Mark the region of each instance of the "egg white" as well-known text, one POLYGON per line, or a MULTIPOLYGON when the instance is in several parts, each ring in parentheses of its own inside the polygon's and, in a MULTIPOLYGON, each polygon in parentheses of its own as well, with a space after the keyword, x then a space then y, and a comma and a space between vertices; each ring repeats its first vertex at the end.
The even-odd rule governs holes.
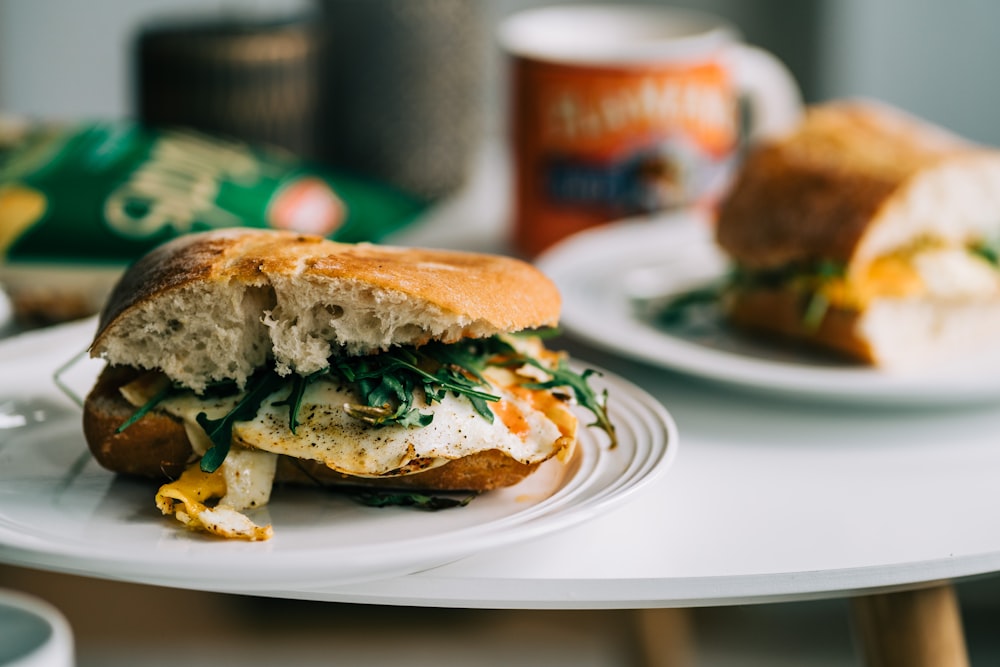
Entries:
MULTIPOLYGON (((157 506, 190 527, 230 538, 268 539, 271 526, 257 526, 240 512, 269 502, 278 455, 317 461, 334 470, 357 477, 385 477, 428 469, 483 451, 498 450, 525 464, 566 456, 575 438, 576 421, 565 404, 540 410, 532 401, 533 390, 516 389, 525 380, 509 369, 488 369, 486 375, 490 383, 486 390, 507 404, 491 420, 478 413, 469 399, 450 392, 439 401, 428 403, 419 391, 414 397, 413 407, 433 417, 429 425, 412 428, 392 423, 375 427, 353 416, 347 406, 357 405, 358 397, 347 384, 333 377, 322 377, 308 384, 301 399, 295 431, 291 430, 288 400, 290 385, 265 398, 253 419, 234 423, 231 449, 216 474, 224 479, 222 486, 200 470, 196 460, 179 480, 163 485, 157 495, 157 506)), ((155 407, 182 420, 194 452, 202 456, 213 444, 197 420, 199 413, 218 420, 234 408, 241 396, 211 397, 185 392, 164 399, 155 407)), ((124 397, 136 406, 146 403, 162 383, 155 377, 144 377, 122 388, 124 397)))
MULTIPOLYGON (((297 428, 293 434, 289 427, 288 387, 279 390, 263 401, 254 419, 234 423, 233 442, 240 447, 321 462, 330 468, 353 476, 372 477, 400 474, 413 465, 425 469, 487 450, 498 450, 525 464, 546 460, 557 453, 565 445, 559 426, 522 395, 516 394, 496 382, 487 390, 508 403, 527 422, 528 428, 515 433, 499 416, 489 420, 478 413, 466 397, 448 393, 440 402, 426 403, 420 394, 414 397, 414 408, 434 417, 428 426, 413 427, 391 424, 375 427, 351 415, 345 406, 357 403, 358 398, 347 385, 332 377, 318 379, 307 386, 300 403, 297 428)), ((187 392, 164 399, 157 408, 182 419, 195 453, 203 455, 212 443, 196 420, 201 413, 214 420, 222 417, 236 405, 237 396, 207 398, 187 392)))
POLYGON ((279 392, 266 400, 253 420, 236 423, 233 432, 235 441, 244 446, 297 458, 319 461, 334 470, 355 476, 374 477, 396 474, 418 460, 422 469, 442 465, 448 461, 491 449, 501 450, 522 463, 541 461, 554 455, 561 434, 555 424, 524 401, 498 388, 492 389, 515 404, 530 426, 530 431, 522 436, 514 434, 500 418, 488 420, 478 413, 467 398, 448 394, 440 401, 429 405, 417 399, 413 405, 422 412, 434 414, 431 423, 425 427, 413 428, 392 424, 374 427, 350 415, 344 406, 358 402, 356 396, 339 382, 322 379, 309 385, 303 396, 299 413, 299 424, 294 434, 289 429, 288 406, 281 404, 288 392, 279 392))

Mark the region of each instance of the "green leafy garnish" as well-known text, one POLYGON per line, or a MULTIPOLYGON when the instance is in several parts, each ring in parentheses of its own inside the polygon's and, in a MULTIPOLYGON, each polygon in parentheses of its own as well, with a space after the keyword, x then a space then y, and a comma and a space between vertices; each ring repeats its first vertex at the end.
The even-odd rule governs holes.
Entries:
POLYGON ((473 492, 461 498, 438 496, 400 490, 390 490, 382 491, 370 489, 364 489, 354 486, 344 486, 336 484, 328 484, 317 478, 298 460, 293 460, 293 463, 305 477, 311 481, 318 487, 326 490, 344 494, 356 502, 371 507, 403 506, 432 511, 467 506, 478 494, 473 492))
MULTIPOLYGON (((428 347, 426 354, 440 361, 441 365, 440 373, 446 374, 453 383, 468 386, 474 389, 476 382, 484 386, 488 385, 483 375, 487 367, 499 356, 514 354, 515 350, 511 345, 498 336, 488 338, 473 339, 450 345, 435 342, 428 347)), ((500 398, 481 392, 470 391, 464 392, 478 413, 492 423, 495 415, 486 403, 495 401, 500 398)))
POLYGON ((298 424, 298 416, 307 383, 307 379, 303 376, 295 374, 292 378, 292 386, 290 392, 289 398, 281 402, 275 404, 278 405, 289 405, 289 430, 295 435, 298 424))
POLYGON ((804 289, 813 289, 832 279, 843 277, 845 272, 845 267, 842 263, 829 260, 822 260, 814 263, 802 263, 792 264, 773 269, 755 270, 751 271, 737 267, 733 269, 729 278, 729 282, 740 286, 751 288, 765 288, 782 289, 793 283, 804 289))
POLYGON ((550 380, 524 385, 530 388, 543 389, 551 389, 567 387, 572 390, 578 403, 592 413, 597 421, 587 425, 599 427, 610 437, 612 447, 618 443, 615 428, 608 415, 607 408, 608 393, 606 389, 598 396, 588 382, 588 378, 599 373, 592 369, 585 369, 581 374, 570 368, 565 358, 560 358, 557 367, 553 369, 545 366, 533 358, 524 356, 523 361, 544 371, 551 376, 550 380))
POLYGON ((441 496, 432 496, 419 493, 403 492, 356 491, 348 494, 355 502, 371 507, 407 506, 429 511, 434 511, 467 506, 475 496, 474 494, 461 498, 453 498, 441 496))
POLYGON ((823 282, 831 279, 844 277, 845 267, 843 263, 826 260, 821 260, 812 272, 818 282, 823 282))
POLYGON ((813 331, 818 330, 830 308, 830 301, 822 291, 816 291, 810 295, 804 310, 801 321, 802 325, 808 330, 813 331))
POLYGON ((793 279, 798 283, 800 289, 809 295, 802 312, 801 325, 810 332, 818 330, 831 308, 831 304, 827 295, 824 291, 824 287, 832 281, 843 277, 845 269, 842 263, 823 260, 810 269, 803 272, 793 279))
POLYGON ((297 374, 293 374, 289 380, 291 387, 288 399, 273 403, 276 406, 289 406, 289 430, 295 435, 298 424, 298 416, 305 391, 308 385, 327 372, 326 368, 306 376, 297 374))
POLYGON ((1000 242, 996 241, 988 242, 985 241, 972 247, 971 250, 974 254, 979 256, 995 267, 1000 267, 1000 242))
POLYGON ((656 308, 655 315, 656 320, 665 326, 678 326, 686 323, 694 309, 698 307, 718 304, 722 298, 725 287, 724 283, 717 283, 713 283, 681 292, 670 298, 656 308))
POLYGON ((845 269, 842 263, 825 260, 811 265, 792 265, 770 270, 750 271, 734 268, 727 277, 718 282, 702 286, 679 294, 668 301, 655 312, 656 321, 666 325, 683 325, 695 308, 722 302, 728 289, 747 289, 792 290, 805 295, 801 323, 807 329, 814 330, 819 327, 832 306, 823 289, 830 281, 843 278, 845 269))
POLYGON ((251 420, 256 416, 263 400, 281 388, 288 381, 273 370, 257 372, 248 380, 245 393, 236 405, 225 415, 218 419, 211 419, 203 412, 196 415, 196 420, 212 441, 213 445, 203 456, 200 463, 202 471, 210 473, 218 469, 224 461, 230 449, 234 422, 251 420))
MULTIPOLYGON (((597 395, 586 381, 595 371, 574 372, 563 358, 552 368, 518 349, 500 335, 452 344, 432 343, 419 347, 398 347, 377 354, 355 357, 332 356, 328 367, 306 376, 295 374, 280 376, 275 369, 260 370, 249 379, 235 406, 221 418, 211 419, 203 411, 196 416, 197 422, 204 430, 213 444, 201 459, 201 470, 212 473, 221 466, 229 452, 235 422, 254 420, 266 398, 287 387, 288 395, 273 405, 288 407, 288 428, 294 435, 299 425, 299 415, 308 385, 322 377, 338 378, 351 387, 360 402, 343 406, 349 415, 375 427, 390 425, 418 428, 430 425, 434 415, 415 406, 416 398, 422 394, 428 404, 439 402, 450 392, 466 398, 478 414, 492 423, 495 418, 489 404, 500 400, 483 375, 489 366, 515 367, 529 365, 544 372, 548 380, 523 384, 529 389, 556 389, 564 387, 573 392, 579 404, 592 412, 597 420, 592 424, 606 431, 614 444, 615 432, 606 411, 607 392, 597 395)), ((169 383, 119 427, 119 433, 132 425, 174 392, 184 389, 169 383)), ((211 384, 205 393, 216 396, 230 396, 240 393, 237 385, 230 380, 211 384)))
POLYGON ((172 393, 176 390, 172 383, 166 383, 165 386, 155 393, 146 403, 139 407, 135 413, 117 428, 116 433, 121 433, 148 413, 172 393))
POLYGON ((351 406, 348 411, 353 416, 375 426, 395 424, 413 427, 427 426, 434 416, 419 411, 413 405, 416 390, 422 390, 428 403, 438 402, 450 391, 467 397, 480 415, 492 422, 493 414, 486 403, 497 401, 500 397, 482 389, 486 384, 475 367, 467 368, 439 356, 447 356, 446 346, 437 347, 428 346, 419 349, 397 348, 376 355, 335 358, 330 369, 355 386, 363 403, 351 406))
POLYGON ((614 427, 609 418, 606 410, 607 390, 598 397, 588 382, 588 377, 598 373, 590 368, 579 374, 570 367, 565 357, 560 357, 554 368, 520 351, 499 335, 490 338, 478 339, 457 345, 445 346, 446 352, 436 353, 439 358, 447 358, 451 363, 459 365, 479 378, 488 365, 500 365, 508 367, 531 366, 540 370, 550 378, 546 381, 527 383, 523 386, 532 389, 550 389, 569 388, 580 405, 595 415, 596 421, 588 426, 597 426, 606 432, 614 443, 616 439, 614 427))

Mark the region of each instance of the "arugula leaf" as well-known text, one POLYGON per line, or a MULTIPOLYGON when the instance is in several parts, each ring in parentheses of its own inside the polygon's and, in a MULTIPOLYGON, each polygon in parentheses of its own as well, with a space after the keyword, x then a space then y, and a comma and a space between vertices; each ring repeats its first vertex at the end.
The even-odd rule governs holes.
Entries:
POLYGON ((803 327, 811 331, 816 331, 821 325, 827 314, 830 309, 831 304, 825 294, 821 291, 816 291, 810 296, 804 309, 801 321, 803 327))
POLYGON ((683 324, 689 320, 694 308, 716 304, 721 301, 726 286, 720 282, 707 285, 679 293, 671 297, 664 303, 655 307, 655 320, 666 326, 677 326, 683 324))
POLYGON ((467 506, 478 494, 473 492, 462 498, 455 498, 439 496, 432 496, 417 492, 397 491, 383 491, 342 486, 335 484, 329 484, 315 477, 299 460, 295 459, 291 462, 298 468, 303 475, 319 488, 339 493, 343 493, 356 502, 371 507, 406 506, 431 511, 467 506))
POLYGON ((298 424, 298 416, 306 388, 310 384, 322 375, 326 374, 328 369, 322 369, 305 376, 294 373, 288 381, 292 384, 288 398, 274 403, 275 406, 289 406, 289 430, 295 435, 298 424))
MULTIPOLYGON (((485 383, 473 359, 466 357, 465 364, 459 363, 441 363, 436 372, 432 374, 424 370, 417 365, 419 360, 415 358, 411 361, 404 359, 397 360, 395 365, 406 369, 413 373, 424 387, 431 389, 431 394, 436 397, 441 396, 441 391, 453 391, 470 397, 474 397, 487 401, 496 401, 500 398, 478 388, 485 383), (462 370, 469 372, 478 382, 471 380, 462 370)), ((440 352, 440 347, 432 352, 422 352, 422 358, 433 362, 438 359, 434 352, 440 352)))
MULTIPOLYGON (((412 376, 394 371, 394 358, 381 359, 381 355, 356 358, 339 358, 330 367, 354 386, 364 403, 346 406, 348 414, 376 427, 392 423, 412 427, 425 426, 431 422, 433 415, 421 413, 412 406, 416 382, 412 376)), ((396 353, 409 354, 401 350, 396 353)))
POLYGON ((829 280, 845 276, 846 267, 843 263, 830 260, 821 260, 814 263, 797 263, 772 269, 754 270, 749 270, 738 267, 732 269, 727 281, 728 283, 750 287, 773 288, 779 289, 786 287, 790 283, 800 283, 809 288, 815 287, 829 280))
POLYGON ((124 422, 117 428, 116 433, 121 433, 147 414, 172 393, 177 389, 172 383, 168 383, 149 399, 146 403, 141 406, 133 413, 131 417, 124 422))
POLYGON ((473 364, 459 353, 455 353, 454 358, 461 358, 473 368, 468 368, 458 363, 442 363, 436 356, 444 346, 433 346, 426 349, 396 348, 371 356, 334 358, 330 368, 354 386, 364 403, 349 406, 349 414, 375 426, 394 424, 412 427, 427 426, 432 420, 433 414, 421 412, 413 406, 416 389, 422 389, 428 403, 439 402, 449 390, 466 396, 480 415, 492 422, 493 414, 487 405, 487 401, 496 401, 500 398, 482 389, 485 382, 473 364))
POLYGON ((298 424, 298 414, 307 384, 307 377, 296 374, 291 377, 291 387, 289 397, 283 401, 274 403, 277 407, 287 405, 289 408, 289 430, 295 435, 298 424))
POLYGON ((551 389, 563 387, 567 387, 572 390, 578 403, 594 415, 596 421, 587 426, 597 426, 607 433, 611 440, 612 447, 618 443, 615 428, 608 415, 607 408, 608 392, 604 389, 599 398, 588 382, 588 377, 599 373, 592 369, 586 369, 581 373, 575 372, 568 364, 565 358, 560 358, 556 368, 552 369, 529 357, 522 357, 523 361, 548 373, 552 377, 547 381, 527 384, 526 387, 538 389, 551 389))
POLYGON ((441 362, 441 367, 436 376, 441 378, 443 386, 455 385, 466 386, 466 390, 458 392, 464 394, 477 412, 492 424, 494 415, 487 402, 496 402, 500 398, 475 389, 477 383, 484 385, 488 384, 483 375, 488 366, 497 363, 498 357, 507 357, 517 354, 513 346, 498 336, 480 339, 472 339, 454 344, 433 343, 427 346, 426 355, 441 362))
POLYGON ((493 358, 499 355, 507 355, 514 354, 515 350, 510 344, 495 335, 494 337, 482 339, 472 339, 453 344, 433 343, 427 345, 425 349, 427 355, 437 360, 446 368, 462 369, 482 383, 486 383, 482 374, 493 358))
POLYGON ((1000 243, 996 239, 991 241, 984 241, 976 245, 972 246, 971 251, 974 254, 979 256, 995 267, 1000 267, 1000 243))
POLYGON ((398 415, 399 410, 394 411, 387 406, 372 406, 356 404, 344 404, 344 409, 348 415, 374 426, 380 426, 392 423, 403 426, 416 428, 429 425, 433 419, 433 414, 422 413, 415 409, 410 409, 398 415))
MULTIPOLYGON (((492 423, 495 418, 489 404, 501 399, 490 391, 483 372, 491 365, 514 366, 530 364, 544 371, 551 379, 545 382, 524 385, 534 389, 571 388, 579 403, 595 414, 597 421, 593 425, 601 427, 615 440, 614 429, 606 414, 607 391, 598 397, 586 382, 594 371, 574 372, 563 359, 554 369, 519 351, 500 336, 470 340, 454 344, 432 343, 420 348, 402 347, 363 357, 331 357, 330 366, 307 376, 293 375, 283 378, 274 369, 260 370, 251 377, 236 405, 224 416, 212 420, 202 411, 195 418, 211 440, 212 446, 201 459, 201 470, 213 473, 224 461, 230 448, 234 423, 255 419, 264 399, 288 385, 288 397, 274 404, 289 408, 288 426, 291 433, 296 433, 302 401, 309 384, 324 375, 338 376, 351 385, 361 402, 343 406, 349 415, 374 426, 397 425, 412 428, 424 427, 432 422, 433 414, 421 412, 414 404, 416 394, 422 390, 428 403, 440 402, 450 392, 466 397, 478 414, 492 423)), ((118 430, 123 430, 140 419, 171 393, 183 389, 171 384, 140 408, 118 430)), ((237 392, 235 382, 223 381, 209 387, 208 394, 231 395, 237 392)))
MULTIPOLYGON (((574 371, 562 356, 554 369, 532 357, 519 351, 500 336, 478 339, 461 344, 446 345, 438 344, 431 354, 451 365, 463 368, 481 380, 483 370, 490 365, 518 366, 526 364, 536 367, 551 377, 548 381, 525 384, 527 388, 538 389, 571 388, 578 403, 595 415, 596 421, 588 426, 597 426, 606 432, 614 445, 617 441, 614 427, 606 411, 607 391, 602 392, 600 399, 589 384, 587 379, 597 372, 591 369, 586 370, 581 374, 574 371)), ((482 404, 482 410, 489 410, 488 405, 482 404)), ((475 406, 475 397, 469 396, 475 406)))
POLYGON ((204 390, 203 395, 211 397, 225 397, 234 395, 241 392, 235 380, 230 379, 209 382, 204 390))
POLYGON ((230 449, 234 422, 251 420, 255 417, 264 400, 283 386, 288 381, 272 370, 255 373, 247 382, 245 394, 227 414, 218 419, 210 419, 203 411, 196 416, 196 421, 204 429, 214 445, 203 455, 200 464, 201 470, 210 473, 218 469, 224 461, 230 449))
POLYGON ((431 496, 419 493, 403 492, 358 491, 347 494, 355 501, 370 507, 408 506, 429 511, 434 511, 467 506, 476 495, 474 494, 459 499, 439 496, 431 496))

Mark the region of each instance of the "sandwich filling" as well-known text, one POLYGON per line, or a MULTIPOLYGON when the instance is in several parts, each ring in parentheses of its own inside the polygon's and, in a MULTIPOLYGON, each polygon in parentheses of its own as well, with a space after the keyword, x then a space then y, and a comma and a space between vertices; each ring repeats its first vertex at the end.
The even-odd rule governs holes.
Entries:
POLYGON ((351 477, 388 478, 421 472, 476 453, 497 450, 524 464, 536 464, 551 458, 568 459, 576 444, 577 419, 570 406, 577 402, 595 414, 596 424, 614 436, 604 408, 604 397, 595 396, 583 375, 570 370, 563 355, 547 350, 537 336, 497 336, 451 344, 433 343, 418 347, 402 347, 363 357, 331 357, 328 367, 304 376, 271 369, 258 370, 241 390, 235 383, 218 383, 199 393, 178 385, 158 371, 150 371, 121 388, 122 396, 137 409, 135 419, 154 409, 181 419, 197 458, 178 479, 162 486, 157 494, 157 506, 189 527, 226 537, 259 540, 271 537, 271 527, 254 524, 243 511, 268 503, 278 455, 313 461, 351 477))
POLYGON ((763 289, 790 290, 804 295, 803 323, 807 328, 818 326, 829 308, 863 311, 874 301, 881 299, 924 299, 948 301, 968 301, 993 299, 1000 296, 1000 269, 996 253, 991 247, 979 244, 962 247, 951 246, 927 240, 917 243, 877 258, 861 266, 848 268, 834 263, 823 262, 807 267, 787 267, 779 270, 752 272, 736 271, 732 284, 736 289, 763 289))

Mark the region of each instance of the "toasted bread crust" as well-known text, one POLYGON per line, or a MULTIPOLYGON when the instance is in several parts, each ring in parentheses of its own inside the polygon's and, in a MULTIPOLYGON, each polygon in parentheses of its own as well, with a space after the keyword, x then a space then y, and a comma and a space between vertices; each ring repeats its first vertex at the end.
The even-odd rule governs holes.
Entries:
MULTIPOLYGON (((176 479, 195 457, 181 421, 163 413, 151 411, 119 434, 116 430, 137 410, 120 395, 118 388, 136 376, 138 371, 130 368, 109 366, 104 369, 84 402, 84 433, 93 456, 103 467, 114 472, 164 481, 176 479)), ((540 464, 524 464, 499 451, 489 450, 450 462, 442 466, 421 472, 397 477, 371 478, 352 477, 332 470, 318 462, 279 457, 276 482, 300 485, 332 485, 432 491, 485 491, 513 485, 532 473, 540 464)))
POLYGON ((795 264, 809 264, 821 259, 848 264, 853 261, 873 225, 877 225, 892 203, 921 174, 947 164, 985 159, 996 161, 998 155, 906 115, 871 104, 843 102, 810 108, 803 123, 794 133, 751 150, 727 198, 721 203, 717 231, 718 244, 739 264, 750 269, 769 269, 795 264))
POLYGON ((102 371, 95 385, 84 400, 83 425, 85 438, 93 456, 104 468, 124 474, 159 479, 176 479, 194 456, 183 426, 177 419, 162 413, 151 412, 120 433, 116 432, 135 412, 135 408, 125 401, 118 391, 119 387, 135 378, 139 372, 129 368, 108 366, 102 371))
POLYGON ((250 286, 264 286, 272 276, 324 280, 345 280, 399 293, 438 306, 442 311, 473 320, 483 320, 500 333, 557 324, 561 302, 556 286, 530 264, 509 257, 466 252, 338 243, 318 237, 273 230, 228 229, 181 237, 150 252, 128 270, 112 292, 100 316, 98 330, 92 349, 99 353, 107 338, 127 334, 117 328, 124 315, 138 304, 154 299, 163 299, 184 286, 199 282, 222 285, 235 282, 250 286))
POLYGON ((384 489, 399 489, 430 492, 441 491, 459 491, 482 492, 514 485, 536 470, 541 463, 527 464, 516 461, 498 450, 489 450, 471 455, 422 472, 408 475, 380 478, 355 477, 334 471, 318 462, 280 456, 276 476, 276 482, 298 485, 339 486, 384 489))

